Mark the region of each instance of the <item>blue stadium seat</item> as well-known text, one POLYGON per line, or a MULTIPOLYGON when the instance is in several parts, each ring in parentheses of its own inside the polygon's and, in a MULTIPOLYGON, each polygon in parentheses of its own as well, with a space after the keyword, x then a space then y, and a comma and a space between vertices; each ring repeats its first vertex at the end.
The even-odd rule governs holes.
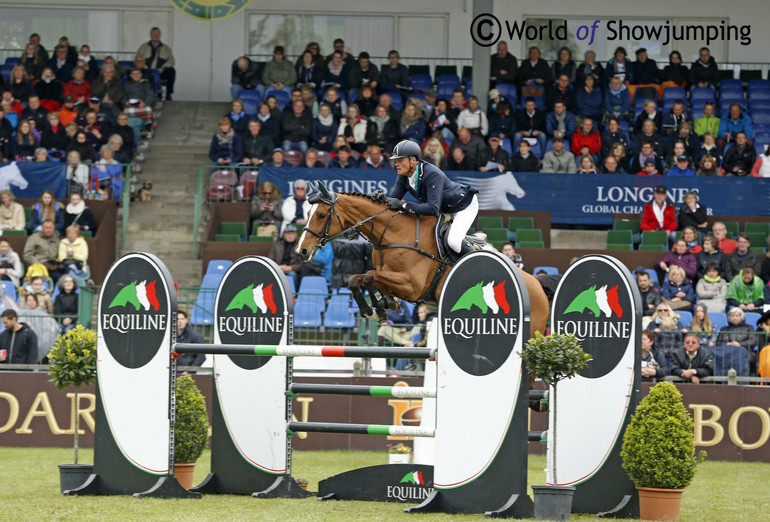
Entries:
MULTIPOLYGON (((290 94, 283 91, 276 90, 271 87, 267 88, 264 96, 266 100, 270 96, 275 96, 277 104, 278 104, 281 111, 290 100, 290 94)), ((340 91, 340 97, 342 94, 340 91)))
MULTIPOLYGON (((545 152, 546 153, 552 150, 553 150, 553 139, 549 139, 547 142, 545 152)), ((570 140, 564 140, 564 150, 569 151, 570 151, 570 140)))
POLYGON ((311 302, 317 304, 321 309, 325 309, 326 298, 329 294, 326 279, 320 276, 306 276, 301 280, 297 295, 297 303, 301 302, 311 302))
POLYGON ((2 74, 3 78, 7 81, 9 80, 10 74, 14 66, 15 65, 10 65, 6 64, 4 65, 0 65, 0 74, 2 74))
POLYGON ((752 92, 765 91, 770 91, 770 81, 763 79, 753 79, 749 81, 747 91, 751 94, 752 92))
POLYGON ((233 263, 232 261, 223 259, 213 259, 208 263, 207 268, 205 275, 215 274, 219 274, 223 277, 225 273, 233 263))
POLYGON ((743 346, 724 345, 718 345, 710 348, 714 356, 714 376, 727 376, 730 369, 735 369, 738 376, 748 376, 749 367, 748 352, 743 346))
POLYGON ((357 323, 355 315, 350 304, 352 300, 350 295, 332 295, 332 296, 326 309, 326 313, 324 319, 324 326, 329 327, 333 327, 348 328, 355 327, 357 323))
POLYGON ((645 270, 648 274, 652 282, 659 285, 660 284, 656 270, 652 269, 645 269, 645 270))
POLYGON ((243 101, 244 105, 244 110, 250 117, 255 117, 258 111, 258 106, 262 99, 261 95, 258 90, 252 89, 245 89, 239 92, 239 98, 243 101))
POLYGON ((724 86, 720 88, 719 92, 720 98, 727 94, 743 96, 743 89, 741 85, 730 85, 728 86, 724 86))
POLYGON ((757 111, 770 110, 770 100, 764 99, 756 100, 751 101, 749 107, 751 112, 757 111))
POLYGON ((134 66, 134 62, 130 60, 121 60, 117 62, 117 63, 128 70, 132 69, 134 66))
POLYGON ((351 308, 354 313, 359 313, 359 309, 358 305, 354 299, 352 299, 352 291, 346 287, 340 287, 337 292, 340 295, 345 295, 351 297, 350 304, 351 308))
MULTIPOLYGON (((630 126, 628 122, 624 120, 620 120, 619 125, 620 129, 623 131, 627 139, 629 144, 631 143, 630 132, 630 126)), ((565 140, 565 149, 568 150, 570 149, 567 146, 567 142, 565 140)))
POLYGON ((723 114, 728 114, 729 109, 731 104, 736 103, 743 105, 746 104, 742 94, 727 93, 720 98, 720 107, 723 114))
POLYGON ((213 324, 213 315, 217 290, 224 273, 220 275, 215 273, 213 274, 204 275, 198 295, 194 304, 192 312, 190 316, 190 323, 194 325, 209 325, 213 324))
POLYGON ((716 98, 714 90, 708 87, 695 87, 691 90, 690 97, 691 105, 696 106, 696 101, 703 103, 708 102, 712 102, 716 103, 716 98))
POLYGON ((745 312, 746 324, 750 326, 755 329, 756 329, 757 323, 761 317, 762 314, 755 312, 745 312))
POLYGON ((533 269, 532 274, 535 275, 542 271, 549 275, 557 275, 560 273, 558 269, 558 268, 551 266, 538 266, 533 269))
POLYGON ((743 86, 741 80, 733 78, 726 78, 721 80, 720 85, 720 90, 724 88, 733 89, 743 89, 743 86))
POLYGON ((412 74, 411 77, 411 87, 417 89, 425 90, 429 89, 433 87, 433 81, 430 74, 412 74))
POLYGON ((16 56, 14 57, 7 57, 4 62, 5 65, 9 65, 14 66, 20 63, 20 57, 16 56))
POLYGON ((473 95, 472 86, 472 77, 469 77, 465 78, 464 83, 465 95, 469 97, 469 96, 473 95))
POLYGON ((663 91, 663 95, 662 97, 663 101, 668 99, 675 100, 677 99, 686 100, 687 98, 685 89, 681 87, 668 87, 663 91))
POLYGON ((501 148, 507 152, 511 158, 513 155, 512 146, 511 142, 509 138, 503 138, 501 141, 501 148))
POLYGON ((764 100, 770 100, 770 90, 766 91, 756 91, 748 94, 749 104, 755 101, 764 100))
POLYGON ((770 111, 759 110, 754 112, 751 116, 753 123, 764 125, 766 124, 770 124, 770 111))
POLYGON ((298 300, 294 306, 294 327, 320 327, 323 323, 321 313, 323 307, 314 302, 300 301, 298 300))
POLYGON ((438 77, 437 82, 437 86, 441 87, 442 85, 447 86, 451 85, 453 88, 461 86, 461 82, 459 76, 450 74, 446 74, 438 77))
POLYGON ((708 314, 714 330, 720 330, 724 327, 728 325, 728 321, 725 313, 719 312, 709 312, 708 314))
POLYGON ((498 84, 494 87, 500 92, 501 95, 509 101, 514 109, 517 105, 518 99, 516 85, 512 84, 498 84))
POLYGON ((392 100, 391 105, 392 107, 400 112, 403 110, 403 103, 402 98, 400 93, 396 92, 390 92, 386 94, 390 94, 392 100))
POLYGON ((18 296, 17 295, 17 289, 14 284, 10 281, 0 281, 0 284, 2 284, 2 289, 4 294, 12 297, 15 302, 18 296))
POLYGON ((453 95, 454 89, 460 85, 449 85, 445 84, 437 86, 437 97, 440 98, 451 99, 453 95))
POLYGON ((679 320, 682 324, 686 328, 691 322, 692 324, 693 316, 692 312, 688 311, 677 310, 675 313, 679 314, 680 318, 679 320))

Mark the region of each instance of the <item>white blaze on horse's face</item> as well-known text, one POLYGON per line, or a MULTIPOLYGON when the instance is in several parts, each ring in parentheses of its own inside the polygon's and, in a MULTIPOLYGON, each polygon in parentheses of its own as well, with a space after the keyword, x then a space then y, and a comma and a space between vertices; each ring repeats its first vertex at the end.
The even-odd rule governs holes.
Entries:
POLYGON ((596 290, 596 297, 597 305, 607 318, 611 317, 612 312, 610 307, 608 303, 607 290, 607 285, 605 285, 596 290))
MULTIPOLYGON (((318 207, 318 203, 311 205, 306 225, 303 229, 302 233, 298 242, 297 241, 296 253, 301 256, 301 250, 307 236, 307 229, 312 223, 314 215, 318 207)), ((314 256, 317 250, 317 241, 313 247, 306 262, 311 260, 314 256)))

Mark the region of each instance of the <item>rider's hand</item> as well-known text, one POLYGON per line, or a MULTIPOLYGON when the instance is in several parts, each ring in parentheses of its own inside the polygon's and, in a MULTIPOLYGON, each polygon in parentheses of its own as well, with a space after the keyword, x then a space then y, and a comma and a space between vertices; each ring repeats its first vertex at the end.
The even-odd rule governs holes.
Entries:
POLYGON ((388 203, 388 206, 390 210, 403 210, 403 203, 400 199, 396 198, 389 198, 387 199, 388 203))

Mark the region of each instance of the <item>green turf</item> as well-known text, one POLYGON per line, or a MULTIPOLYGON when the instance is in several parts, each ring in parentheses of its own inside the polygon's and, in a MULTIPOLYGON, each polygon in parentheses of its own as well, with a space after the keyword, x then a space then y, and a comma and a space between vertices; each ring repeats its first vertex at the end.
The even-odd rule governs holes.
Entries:
MULTIPOLYGON (((62 449, 0 448, 0 513, 6 514, 3 519, 30 520, 140 520, 144 522, 160 520, 263 520, 298 521, 414 519, 419 521, 448 520, 448 515, 405 515, 402 511, 406 505, 393 503, 345 502, 337 501, 319 502, 314 499, 293 500, 287 499, 259 500, 244 496, 206 496, 201 500, 160 500, 125 497, 63 497, 59 492, 57 463, 71 463, 72 451, 62 449)), ((770 473, 770 464, 713 462, 707 461, 700 468, 693 483, 684 494, 681 521, 732 520, 761 520, 766 517, 764 484, 770 473)), ((294 476, 308 478, 310 489, 315 489, 321 479, 353 468, 387 463, 386 452, 319 451, 315 452, 294 452, 294 476)), ((529 484, 543 484, 545 460, 541 455, 529 458, 529 484)), ((195 483, 199 483, 208 472, 210 455, 207 450, 196 465, 195 483)), ((480 515, 456 515, 451 520, 483 520, 480 515)), ((81 450, 81 462, 92 463, 92 450, 81 450)), ((597 517, 581 515, 572 517, 576 520, 589 520, 597 517)))

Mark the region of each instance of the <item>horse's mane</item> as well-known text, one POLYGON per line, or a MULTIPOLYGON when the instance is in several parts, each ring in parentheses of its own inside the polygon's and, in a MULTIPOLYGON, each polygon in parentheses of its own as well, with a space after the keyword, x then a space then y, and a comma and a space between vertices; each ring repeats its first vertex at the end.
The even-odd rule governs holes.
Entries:
POLYGON ((378 190, 371 194, 367 194, 359 192, 342 192, 337 194, 342 195, 360 197, 366 198, 374 202, 383 204, 387 204, 387 198, 384 192, 378 190))

